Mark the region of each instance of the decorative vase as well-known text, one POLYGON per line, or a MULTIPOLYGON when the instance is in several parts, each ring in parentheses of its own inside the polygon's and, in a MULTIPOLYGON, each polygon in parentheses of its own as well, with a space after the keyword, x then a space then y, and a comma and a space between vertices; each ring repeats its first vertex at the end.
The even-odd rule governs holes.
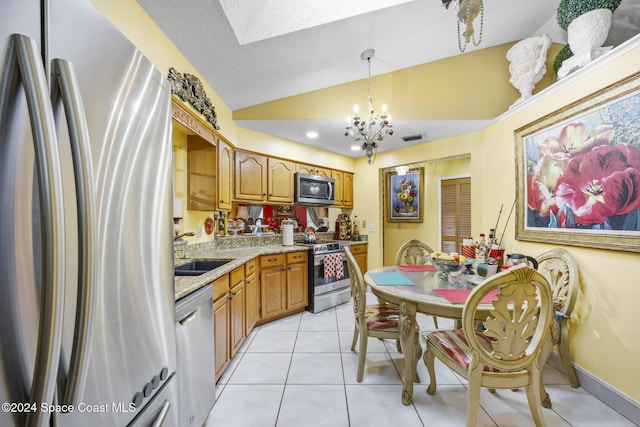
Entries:
POLYGON ((558 78, 562 78, 579 68, 584 66, 608 51, 613 47, 602 47, 608 35, 611 25, 612 13, 610 9, 603 8, 597 9, 584 13, 572 21, 567 28, 568 42, 570 48, 574 55, 563 62, 563 64, 558 71, 558 78))

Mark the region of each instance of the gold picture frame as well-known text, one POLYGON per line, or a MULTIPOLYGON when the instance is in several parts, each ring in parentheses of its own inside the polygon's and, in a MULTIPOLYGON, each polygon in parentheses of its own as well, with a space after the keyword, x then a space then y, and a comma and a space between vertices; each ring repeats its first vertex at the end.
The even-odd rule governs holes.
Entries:
POLYGON ((390 172, 385 175, 385 204, 386 220, 389 222, 423 222, 424 167, 409 169, 404 175, 400 175, 396 172, 390 172))
POLYGON ((550 243, 636 252, 640 252, 640 72, 573 103, 515 131, 517 195, 515 239, 550 243))

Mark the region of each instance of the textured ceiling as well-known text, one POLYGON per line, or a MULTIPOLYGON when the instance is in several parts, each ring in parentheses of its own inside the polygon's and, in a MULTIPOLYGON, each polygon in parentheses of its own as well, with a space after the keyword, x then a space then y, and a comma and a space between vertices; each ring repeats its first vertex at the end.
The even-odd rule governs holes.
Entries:
MULTIPOLYGON (((352 0, 347 2, 340 0, 313 1, 291 0, 192 0, 187 3, 173 0, 137 0, 140 4, 194 66, 200 77, 207 81, 230 108, 236 110, 365 78, 368 70, 359 55, 368 47, 376 50, 371 69, 372 75, 383 74, 459 55, 455 11, 443 8, 441 0, 352 0)), ((504 44, 544 33, 549 34, 555 42, 566 43, 566 34, 556 24, 554 15, 560 0, 484 0, 484 31, 482 42, 478 47, 468 46, 466 52, 504 44)), ((362 152, 352 152, 343 137, 345 121, 329 117, 325 120, 293 120, 283 116, 281 120, 257 120, 236 121, 240 126, 354 157, 361 156, 362 152), (316 130, 320 135, 316 140, 308 140, 304 134, 309 130, 316 130)), ((426 136, 415 143, 438 139, 480 129, 487 126, 491 120, 413 120, 394 116, 395 136, 382 144, 381 150, 406 146, 400 136, 418 134, 426 136)), ((619 38, 626 40, 638 32, 640 25, 640 0, 624 0, 616 13, 624 28, 619 38)), ((353 103, 344 106, 344 116, 348 115, 353 103)))

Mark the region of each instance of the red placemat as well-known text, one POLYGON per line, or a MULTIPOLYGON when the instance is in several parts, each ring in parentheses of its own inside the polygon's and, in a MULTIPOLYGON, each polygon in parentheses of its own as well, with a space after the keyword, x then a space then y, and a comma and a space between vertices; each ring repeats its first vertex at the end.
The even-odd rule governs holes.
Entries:
POLYGON ((425 265, 399 265, 398 268, 404 271, 437 271, 437 268, 433 265, 427 264, 425 265))
MULTIPOLYGON (((472 290, 473 289, 434 289, 435 292, 439 294, 445 298, 450 302, 454 304, 464 304, 472 290)), ((481 303, 487 304, 494 300, 497 294, 497 290, 493 290, 481 300, 481 303)))

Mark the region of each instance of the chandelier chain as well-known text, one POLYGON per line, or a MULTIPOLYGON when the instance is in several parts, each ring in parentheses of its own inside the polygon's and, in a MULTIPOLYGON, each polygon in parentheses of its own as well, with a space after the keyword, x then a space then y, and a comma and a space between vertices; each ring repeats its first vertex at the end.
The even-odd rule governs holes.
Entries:
MULTIPOLYGON (((479 36, 476 41, 475 32, 473 32, 472 39, 474 46, 477 46, 481 43, 483 35, 484 19, 484 5, 483 0, 480 0, 480 25, 479 36)), ((461 37, 460 18, 457 21, 457 27, 458 45, 460 53, 464 53, 468 44, 466 37, 462 36, 465 38, 464 44, 462 44, 461 37)), ((465 21, 466 31, 473 27, 473 18, 470 13, 471 7, 468 5, 466 9, 465 17, 465 21)))

